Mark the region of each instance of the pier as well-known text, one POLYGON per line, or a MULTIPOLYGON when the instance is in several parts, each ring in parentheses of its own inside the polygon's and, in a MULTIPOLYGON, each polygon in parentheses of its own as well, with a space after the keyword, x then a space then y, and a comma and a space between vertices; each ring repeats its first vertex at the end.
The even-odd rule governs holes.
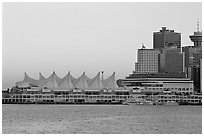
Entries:
POLYGON ((136 99, 140 98, 148 100, 155 102, 155 101, 159 100, 163 102, 169 101, 173 101, 180 102, 180 101, 184 102, 193 103, 198 104, 196 103, 201 103, 202 99, 202 96, 200 95, 178 96, 180 95, 144 95, 140 94, 122 95, 118 95, 106 94, 96 95, 76 94, 61 95, 47 94, 15 94, 9 98, 2 98, 2 103, 5 104, 122 104, 123 101, 127 100, 136 99))

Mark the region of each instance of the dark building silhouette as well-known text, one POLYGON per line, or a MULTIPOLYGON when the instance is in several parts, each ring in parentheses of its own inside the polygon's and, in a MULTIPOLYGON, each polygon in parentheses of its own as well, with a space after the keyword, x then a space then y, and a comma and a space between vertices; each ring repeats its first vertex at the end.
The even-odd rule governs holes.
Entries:
POLYGON ((202 56, 202 32, 199 31, 199 23, 198 25, 197 32, 194 32, 194 35, 191 35, 189 36, 191 41, 194 42, 194 46, 188 46, 182 47, 182 50, 185 54, 185 71, 187 75, 187 77, 194 81, 194 90, 197 92, 201 93, 201 82, 202 76, 201 76, 202 56))
POLYGON ((176 48, 181 48, 181 33, 174 32, 174 30, 169 30, 165 28, 167 27, 162 27, 162 29, 158 32, 154 32, 153 35, 153 48, 163 48, 168 45, 170 44, 174 44, 178 47, 176 48))
POLYGON ((202 53, 202 49, 201 47, 189 46, 186 46, 182 47, 182 50, 185 54, 185 67, 194 66, 199 66, 201 65, 202 53))

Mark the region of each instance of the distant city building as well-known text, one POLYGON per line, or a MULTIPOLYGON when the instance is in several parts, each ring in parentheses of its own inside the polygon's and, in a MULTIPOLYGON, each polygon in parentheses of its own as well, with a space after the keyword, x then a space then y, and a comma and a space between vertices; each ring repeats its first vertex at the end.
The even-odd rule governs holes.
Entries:
POLYGON ((169 30, 165 28, 167 27, 162 27, 162 29, 158 32, 154 32, 153 35, 153 47, 154 49, 157 48, 161 49, 170 44, 174 44, 178 47, 176 48, 181 48, 181 33, 174 32, 174 30, 169 30))
POLYGON ((162 51, 160 55, 160 71, 158 72, 165 73, 180 73, 184 72, 184 53, 180 51, 180 50, 175 44, 174 46, 170 46, 162 49, 162 51))
POLYGON ((191 35, 189 36, 192 42, 194 42, 194 46, 197 47, 201 47, 202 45, 202 32, 198 31, 199 32, 194 32, 194 35, 191 35))
POLYGON ((198 25, 197 32, 194 32, 194 35, 191 35, 189 36, 191 41, 194 42, 194 46, 186 46, 182 47, 182 50, 185 54, 185 71, 188 78, 194 81, 194 89, 195 91, 200 93, 202 91, 201 88, 201 84, 202 78, 201 74, 202 58, 202 32, 199 31, 199 23, 198 25))
POLYGON ((160 50, 158 49, 138 49, 138 54, 137 52, 138 57, 138 61, 135 65, 135 73, 140 74, 147 74, 158 73, 159 69, 159 58, 160 50))
POLYGON ((202 49, 201 47, 189 46, 186 46, 182 47, 182 50, 185 54, 185 67, 194 66, 200 66, 201 64, 202 53, 202 49))
POLYGON ((138 50, 138 60, 135 66, 135 71, 127 77, 118 81, 121 86, 137 88, 143 87, 144 91, 151 92, 159 92, 167 90, 178 92, 183 92, 191 94, 195 92, 201 92, 201 73, 202 47, 201 49, 202 41, 202 33, 198 31, 193 34, 195 35, 190 36, 191 40, 194 42, 194 46, 189 46, 183 47, 181 52, 181 33, 174 32, 174 30, 169 30, 165 28, 167 27, 162 27, 162 30, 153 33, 153 49, 145 49, 144 46, 138 50))
POLYGON ((189 37, 192 42, 194 42, 194 46, 197 47, 201 47, 202 45, 202 33, 203 32, 199 31, 199 20, 197 23, 197 30, 198 31, 194 32, 194 35, 190 35, 189 37))

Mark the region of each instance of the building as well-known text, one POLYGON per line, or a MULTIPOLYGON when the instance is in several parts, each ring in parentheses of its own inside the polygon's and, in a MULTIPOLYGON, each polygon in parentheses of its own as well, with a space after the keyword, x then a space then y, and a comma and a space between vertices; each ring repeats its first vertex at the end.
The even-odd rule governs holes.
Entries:
POLYGON ((202 49, 200 45, 200 47, 194 46, 186 46, 182 47, 182 52, 186 53, 185 54, 185 67, 194 66, 199 66, 201 65, 202 53, 202 49))
POLYGON ((197 47, 201 47, 202 45, 202 32, 198 31, 193 33, 195 34, 194 35, 190 35, 189 38, 190 38, 193 43, 194 41, 194 46, 197 47))
POLYGON ((202 33, 203 32, 199 31, 199 22, 197 22, 197 30, 198 31, 194 32, 194 35, 190 35, 189 37, 192 42, 194 42, 194 46, 197 47, 201 47, 202 45, 202 33))
POLYGON ((118 81, 121 87, 122 86, 133 88, 143 88, 143 92, 162 92, 168 90, 168 91, 192 94, 194 90, 194 86, 193 81, 186 77, 184 70, 185 64, 185 56, 184 52, 181 52, 181 33, 177 33, 173 30, 169 30, 162 26, 162 30, 153 33, 153 45, 154 49, 145 49, 143 48, 138 50, 138 61, 135 66, 135 71, 127 77, 118 81))
POLYGON ((182 73, 162 73, 148 74, 139 74, 135 73, 135 72, 134 70, 132 74, 129 74, 129 76, 125 78, 128 78, 126 79, 133 78, 186 78, 186 74, 184 72, 182 73))
POLYGON ((126 79, 122 79, 122 85, 127 86, 125 87, 140 88, 142 87, 144 92, 161 92, 166 91, 179 92, 184 93, 193 94, 194 88, 193 81, 187 78, 124 78, 126 79))
POLYGON ((166 47, 162 49, 162 51, 160 55, 160 71, 158 72, 163 73, 183 73, 184 71, 184 62, 185 56, 183 52, 181 52, 179 48, 178 49, 176 45, 172 46, 174 45, 170 46, 166 46, 166 47))
POLYGON ((107 90, 111 91, 116 90, 117 87, 115 79, 115 72, 109 77, 107 79, 101 80, 100 77, 100 72, 94 77, 92 78, 87 77, 84 71, 83 74, 77 78, 74 78, 70 73, 70 72, 64 77, 62 78, 58 77, 54 71, 48 78, 45 78, 40 72, 39 80, 31 78, 25 73, 24 79, 23 80, 16 83, 16 87, 21 88, 27 88, 29 92, 30 91, 40 91, 48 93, 51 93, 52 91, 63 92, 69 92, 69 91, 78 93, 91 92, 100 92, 101 90, 105 91, 107 90))
POLYGON ((193 33, 195 34, 189 36, 190 40, 194 43, 194 46, 186 46, 182 47, 182 50, 185 54, 185 71, 187 75, 187 77, 194 81, 194 86, 195 92, 201 93, 202 92, 201 88, 202 82, 202 78, 201 74, 202 74, 201 70, 202 62, 202 32, 199 31, 199 22, 197 25, 197 31, 193 33))
POLYGON ((158 49, 138 49, 138 54, 137 52, 138 57, 138 61, 135 65, 135 73, 140 74, 149 74, 158 73, 159 69, 159 58, 160 50, 158 49))
POLYGON ((156 49, 154 48, 159 48, 159 49, 163 48, 169 44, 174 44, 178 47, 176 48, 181 48, 181 33, 174 32, 174 30, 169 30, 165 28, 167 27, 162 27, 162 29, 158 32, 154 32, 153 35, 153 48, 156 49))
POLYGON ((202 92, 201 87, 202 76, 201 75, 202 56, 202 33, 198 31, 193 33, 195 34, 190 36, 189 36, 192 42, 194 42, 194 46, 186 46, 182 47, 182 50, 185 54, 185 71, 187 75, 187 77, 194 81, 194 86, 195 92, 201 93, 202 92))

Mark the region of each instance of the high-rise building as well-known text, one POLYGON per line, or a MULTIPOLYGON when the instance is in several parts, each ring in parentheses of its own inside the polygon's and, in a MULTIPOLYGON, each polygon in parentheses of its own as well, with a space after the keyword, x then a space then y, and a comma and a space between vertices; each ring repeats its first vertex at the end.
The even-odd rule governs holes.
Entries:
POLYGON ((158 72, 165 73, 180 73, 184 72, 184 53, 180 51, 180 49, 176 47, 176 45, 174 46, 167 47, 163 49, 162 50, 162 51, 160 55, 160 71, 158 72))
POLYGON ((202 78, 201 74, 202 58, 202 32, 199 31, 199 25, 198 23, 197 32, 194 32, 194 35, 190 35, 189 37, 190 39, 194 44, 194 46, 188 46, 182 47, 182 50, 185 54, 185 71, 187 75, 188 78, 194 81, 194 90, 197 92, 201 92, 201 84, 202 78))
POLYGON ((178 47, 176 48, 181 48, 181 33, 174 32, 174 30, 170 30, 165 28, 167 27, 162 27, 162 29, 158 32, 154 32, 153 35, 153 46, 154 50, 156 48, 160 48, 160 49, 165 47, 166 46, 173 44, 174 44, 178 47))
POLYGON ((136 64, 135 65, 135 71, 127 77, 124 79, 119 80, 119 82, 121 86, 132 87, 138 88, 139 87, 143 88, 145 92, 161 92, 165 90, 167 90, 183 92, 191 94, 193 93, 193 81, 188 78, 186 78, 186 75, 184 71, 184 54, 185 56, 184 52, 181 52, 181 33, 177 33, 172 30, 167 30, 166 27, 162 27, 162 31, 161 29, 160 32, 154 32, 153 43, 154 48, 152 49, 144 49, 146 48, 139 49, 137 54, 138 56, 138 60, 136 64))
POLYGON ((158 73, 159 69, 159 58, 160 50, 158 49, 138 49, 138 54, 137 52, 138 57, 138 61, 135 65, 135 73, 140 74, 149 74, 158 73))
POLYGON ((200 66, 201 64, 202 53, 202 49, 201 47, 189 46, 186 46, 182 47, 182 50, 185 54, 185 67, 194 66, 200 66))
POLYGON ((193 33, 195 34, 193 35, 191 35, 189 36, 192 42, 194 42, 194 46, 196 47, 200 47, 202 44, 202 32, 198 31, 193 33))
POLYGON ((202 45, 202 33, 203 32, 199 31, 199 22, 197 22, 197 32, 194 32, 194 35, 190 35, 189 37, 192 42, 194 42, 194 46, 197 47, 201 47, 202 45))

